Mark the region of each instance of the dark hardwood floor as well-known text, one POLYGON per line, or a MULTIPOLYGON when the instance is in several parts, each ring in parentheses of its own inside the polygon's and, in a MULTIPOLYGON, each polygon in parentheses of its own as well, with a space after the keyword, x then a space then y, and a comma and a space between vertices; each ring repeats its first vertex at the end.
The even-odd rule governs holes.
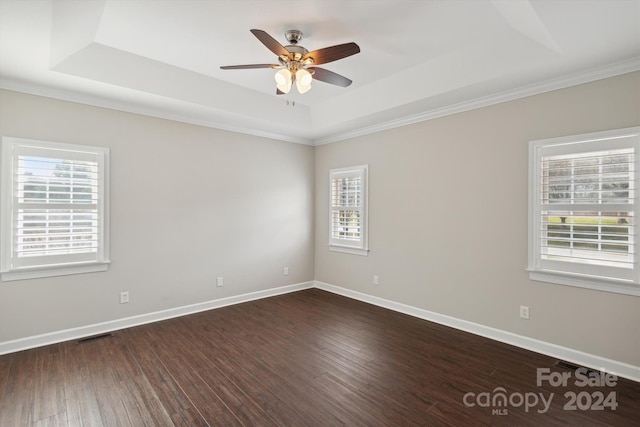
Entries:
POLYGON ((311 289, 114 332, 112 336, 79 343, 75 341, 0 356, 0 426, 309 426, 516 425, 637 426, 640 419, 640 383, 619 378, 615 385, 580 387, 577 372, 555 365, 555 359, 315 289, 311 289), (538 367, 569 377, 566 386, 536 385, 538 367), (571 392, 576 394, 575 410, 571 410, 571 392), (552 401, 547 408, 540 398, 552 401))

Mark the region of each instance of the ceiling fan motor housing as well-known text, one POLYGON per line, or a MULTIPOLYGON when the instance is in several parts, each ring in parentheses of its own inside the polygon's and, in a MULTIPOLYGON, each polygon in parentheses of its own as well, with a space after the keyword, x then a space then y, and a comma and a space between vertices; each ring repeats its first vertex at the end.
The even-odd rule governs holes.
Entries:
POLYGON ((289 45, 284 47, 289 51, 292 56, 292 60, 296 61, 300 61, 309 51, 305 48, 301 46, 295 45, 289 45))
POLYGON ((298 30, 289 30, 285 32, 285 37, 291 44, 284 47, 289 53, 288 57, 284 55, 280 55, 279 58, 280 63, 285 66, 294 73, 299 69, 301 69, 312 64, 313 60, 310 58, 302 62, 303 57, 310 52, 302 46, 298 46, 298 42, 303 38, 303 33, 298 30))

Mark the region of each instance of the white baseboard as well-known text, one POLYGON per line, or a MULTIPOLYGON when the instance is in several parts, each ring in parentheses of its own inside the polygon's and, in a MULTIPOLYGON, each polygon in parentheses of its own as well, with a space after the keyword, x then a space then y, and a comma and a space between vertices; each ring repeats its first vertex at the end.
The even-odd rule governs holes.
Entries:
POLYGON ((640 367, 586 353, 573 349, 523 336, 460 319, 362 293, 319 281, 312 281, 280 287, 184 306, 106 322, 8 341, 0 342, 0 355, 119 330, 127 328, 250 301, 316 287, 320 289, 450 327, 560 359, 636 381, 640 382, 640 367))
POLYGON ((315 287, 327 291, 354 299, 440 324, 529 350, 562 360, 612 374, 635 381, 640 382, 640 367, 594 355, 573 349, 527 337, 464 320, 407 305, 362 293, 315 280, 315 287))
POLYGON ((297 291, 314 287, 314 282, 305 282, 297 284, 285 286, 224 298, 159 311, 75 328, 8 341, 0 342, 0 355, 57 343, 81 338, 115 331, 126 328, 196 313, 204 311, 250 301, 297 291))

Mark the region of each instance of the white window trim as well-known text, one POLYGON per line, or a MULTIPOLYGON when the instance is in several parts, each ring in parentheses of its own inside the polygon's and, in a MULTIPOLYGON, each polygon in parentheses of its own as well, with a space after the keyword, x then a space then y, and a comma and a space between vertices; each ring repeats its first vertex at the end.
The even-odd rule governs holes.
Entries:
POLYGON ((368 244, 368 165, 361 165, 357 166, 331 169, 329 175, 329 250, 335 252, 364 256, 368 256, 369 249, 368 244), (351 173, 358 173, 362 176, 361 217, 361 238, 359 242, 354 243, 349 241, 332 238, 331 232, 332 228, 332 218, 333 208, 331 198, 331 194, 332 184, 334 177, 340 174, 351 173))
POLYGON ((106 271, 110 263, 109 254, 109 149, 100 147, 88 146, 10 137, 2 137, 2 151, 0 181, 0 228, 3 238, 0 247, 0 275, 3 281, 19 280, 106 271), (99 215, 102 220, 99 229, 101 243, 96 260, 33 266, 12 267, 13 245, 12 238, 14 201, 13 192, 13 149, 18 146, 31 146, 46 149, 62 150, 74 152, 84 152, 97 155, 101 160, 102 185, 100 191, 99 215))
MULTIPOLYGON (((529 148, 529 186, 528 191, 529 199, 528 236, 529 247, 527 271, 531 280, 629 295, 640 296, 640 274, 639 251, 635 253, 635 265, 633 278, 629 280, 618 279, 594 274, 581 274, 540 268, 538 261, 540 257, 539 248, 540 239, 538 222, 542 205, 539 201, 540 175, 538 171, 542 148, 552 146, 562 146, 569 147, 573 144, 601 141, 607 142, 625 137, 634 137, 633 144, 636 150, 636 183, 640 182, 640 127, 632 127, 607 131, 540 140, 530 141, 529 148)), ((634 219, 640 222, 640 199, 634 206, 634 219)), ((640 192, 640 186, 636 185, 636 191, 640 192)), ((636 226, 636 230, 640 229, 640 226, 636 226)))

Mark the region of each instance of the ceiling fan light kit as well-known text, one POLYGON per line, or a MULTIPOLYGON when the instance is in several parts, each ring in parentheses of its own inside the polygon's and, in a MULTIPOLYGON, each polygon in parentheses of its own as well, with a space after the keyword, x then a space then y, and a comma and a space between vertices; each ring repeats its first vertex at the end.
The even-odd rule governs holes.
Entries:
POLYGON ((246 69, 265 68, 278 69, 274 76, 276 83, 276 91, 277 95, 289 93, 294 82, 299 93, 304 94, 310 90, 313 79, 319 80, 327 83, 347 88, 352 83, 350 79, 328 70, 316 66, 316 65, 330 62, 356 54, 360 52, 359 46, 354 42, 328 47, 310 52, 297 44, 302 39, 303 33, 297 30, 289 30, 284 34, 291 45, 283 46, 263 30, 251 29, 252 34, 270 50, 277 55, 279 64, 258 64, 223 66, 219 67, 226 70, 235 69, 246 69))
POLYGON ((281 69, 275 73, 276 86, 279 91, 285 94, 289 92, 292 86, 292 76, 289 70, 285 69, 281 69))
POLYGON ((312 77, 312 73, 311 73, 305 69, 299 69, 296 73, 295 77, 296 85, 298 92, 302 94, 306 92, 311 89, 312 77))

